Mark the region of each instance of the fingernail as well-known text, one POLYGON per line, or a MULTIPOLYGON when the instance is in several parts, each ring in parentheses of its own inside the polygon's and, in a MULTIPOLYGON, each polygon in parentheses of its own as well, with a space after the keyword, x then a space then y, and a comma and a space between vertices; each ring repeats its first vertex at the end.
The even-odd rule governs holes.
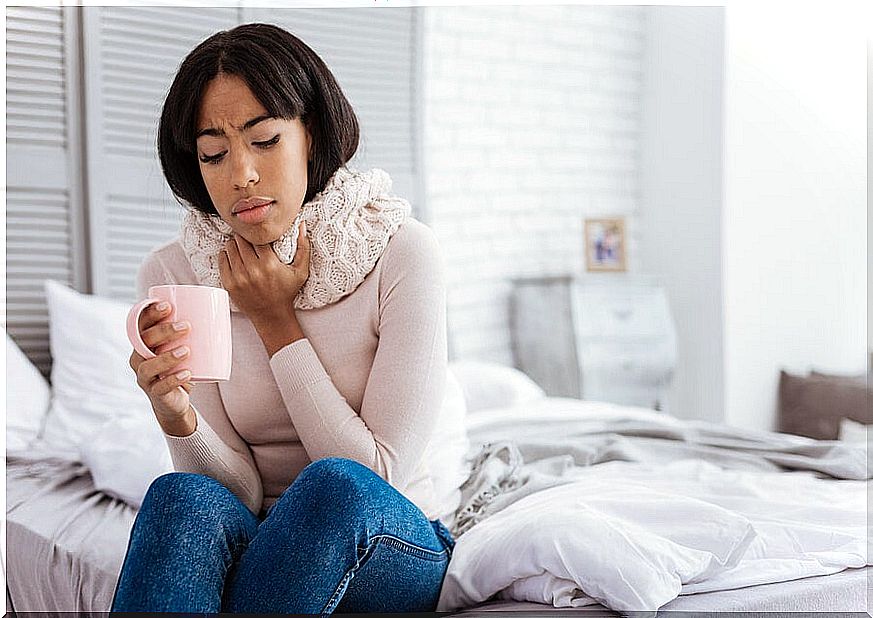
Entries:
POLYGON ((169 304, 166 302, 162 302, 157 305, 157 309, 159 312, 163 312, 169 309, 169 304))
POLYGON ((177 322, 173 324, 173 326, 174 330, 179 331, 181 331, 187 329, 189 325, 188 322, 177 322))
POLYGON ((181 358, 186 355, 189 351, 188 347, 182 346, 173 351, 173 356, 177 358, 181 358))
POLYGON ((191 374, 192 373, 188 370, 184 370, 174 375, 174 376, 180 380, 182 380, 187 379, 191 374))

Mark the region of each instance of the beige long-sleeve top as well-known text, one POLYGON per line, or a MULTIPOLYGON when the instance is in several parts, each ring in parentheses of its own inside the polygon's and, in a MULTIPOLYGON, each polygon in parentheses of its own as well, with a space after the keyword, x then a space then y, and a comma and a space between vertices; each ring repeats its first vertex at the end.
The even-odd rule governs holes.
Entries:
MULTIPOLYGON (((447 362, 444 278, 442 261, 437 239, 428 227, 411 217, 395 232, 373 270, 349 296, 325 307, 296 312, 306 338, 283 347, 270 359, 250 320, 242 312, 231 313, 233 356, 231 376, 227 382, 195 384, 190 396, 198 428, 189 437, 166 436, 175 470, 205 474, 224 484, 255 513, 272 505, 309 462, 326 457, 345 457, 365 464, 416 504, 431 520, 441 515, 427 463, 422 458, 443 402, 447 362)), ((178 240, 153 250, 143 262, 137 278, 139 297, 145 299, 149 286, 172 283, 187 284, 198 283, 178 240)))

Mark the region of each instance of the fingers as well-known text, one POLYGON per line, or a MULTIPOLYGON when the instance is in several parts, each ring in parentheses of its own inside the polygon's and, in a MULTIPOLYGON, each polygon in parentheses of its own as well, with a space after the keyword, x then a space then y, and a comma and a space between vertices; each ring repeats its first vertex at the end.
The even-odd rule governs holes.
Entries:
POLYGON ((135 351, 133 351, 129 359, 129 364, 131 368, 134 372, 137 372, 139 366, 145 359, 139 354, 135 351))
POLYGON ((186 336, 190 329, 190 325, 187 321, 171 322, 169 320, 157 324, 140 333, 145 344, 153 351, 164 344, 172 342, 186 336))
POLYGON ((257 250, 253 244, 249 243, 246 239, 236 233, 232 239, 235 242, 238 253, 243 264, 250 263, 259 259, 259 256, 257 250))
POLYGON ((139 330, 141 334, 146 330, 171 315, 171 304, 165 300, 157 303, 153 303, 144 309, 140 315, 138 323, 139 330))
POLYGON ((191 376, 190 371, 184 370, 168 376, 159 380, 152 385, 150 391, 154 397, 159 397, 167 394, 178 387, 182 387, 186 392, 190 392, 190 385, 189 381, 191 376))
POLYGON ((231 283, 232 271, 232 267, 231 267, 228 254, 226 250, 219 251, 218 261, 219 269, 219 274, 222 286, 226 289, 232 289, 231 283))
POLYGON ((144 360, 138 364, 136 369, 137 381, 141 388, 153 395, 165 394, 188 379, 190 379, 190 372, 184 369, 183 364, 191 353, 186 346, 180 346, 163 353, 152 359, 144 360), (168 380, 173 386, 167 386, 168 380))
POLYGON ((306 228, 305 221, 301 221, 298 233, 298 248, 296 253, 292 262, 292 266, 300 269, 308 273, 309 269, 311 251, 311 247, 306 228))

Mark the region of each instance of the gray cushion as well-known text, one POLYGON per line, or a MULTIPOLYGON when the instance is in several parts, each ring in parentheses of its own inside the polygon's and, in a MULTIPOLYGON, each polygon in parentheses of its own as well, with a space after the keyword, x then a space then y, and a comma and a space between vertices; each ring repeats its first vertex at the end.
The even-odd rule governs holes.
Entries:
POLYGON ((808 377, 794 375, 780 371, 777 431, 806 436, 818 439, 833 440, 838 438, 840 419, 847 418, 865 424, 871 424, 870 394, 865 376, 837 376, 813 372, 808 377))

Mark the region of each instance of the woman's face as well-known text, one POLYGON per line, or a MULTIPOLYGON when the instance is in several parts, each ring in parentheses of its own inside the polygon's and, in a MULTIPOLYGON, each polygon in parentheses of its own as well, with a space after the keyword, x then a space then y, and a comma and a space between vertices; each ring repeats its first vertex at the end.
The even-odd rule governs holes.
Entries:
POLYGON ((263 245, 273 242, 286 232, 301 208, 307 189, 307 167, 312 139, 300 119, 289 120, 271 117, 240 77, 220 74, 206 86, 198 115, 196 130, 197 155, 203 180, 214 205, 222 219, 229 224, 236 233, 255 245, 263 245))

